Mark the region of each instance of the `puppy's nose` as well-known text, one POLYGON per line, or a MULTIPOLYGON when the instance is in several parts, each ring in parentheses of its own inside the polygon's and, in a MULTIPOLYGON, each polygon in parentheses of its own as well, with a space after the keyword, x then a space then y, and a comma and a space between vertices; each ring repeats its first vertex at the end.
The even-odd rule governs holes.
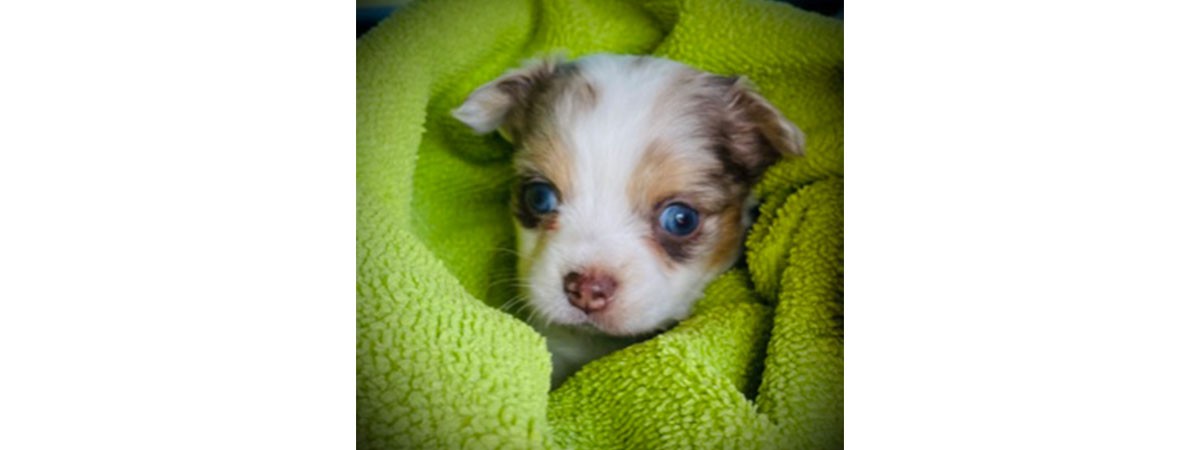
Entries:
POLYGON ((601 272, 587 272, 583 274, 572 272, 564 277, 563 284, 564 290, 571 304, 587 313, 596 312, 607 307, 617 286, 615 279, 609 274, 601 272))

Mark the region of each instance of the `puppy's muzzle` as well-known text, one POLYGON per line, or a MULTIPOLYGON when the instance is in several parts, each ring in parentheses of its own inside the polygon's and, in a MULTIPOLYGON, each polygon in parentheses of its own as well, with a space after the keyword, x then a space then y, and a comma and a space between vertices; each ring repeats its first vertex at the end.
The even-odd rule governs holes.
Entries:
POLYGON ((569 301, 572 305, 586 313, 592 313, 601 311, 611 304, 618 285, 614 277, 603 271, 585 271, 584 273, 572 272, 564 276, 563 287, 569 301))

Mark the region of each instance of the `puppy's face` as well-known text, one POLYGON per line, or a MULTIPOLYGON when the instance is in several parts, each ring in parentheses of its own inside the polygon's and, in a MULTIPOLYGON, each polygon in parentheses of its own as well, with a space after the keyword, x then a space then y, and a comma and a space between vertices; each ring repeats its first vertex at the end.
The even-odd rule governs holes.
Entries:
POLYGON ((587 326, 612 335, 634 335, 657 330, 685 317, 708 282, 736 261, 748 220, 751 184, 778 156, 803 152, 804 135, 741 80, 703 73, 671 61, 646 57, 596 55, 570 63, 542 61, 510 73, 476 90, 454 115, 480 133, 498 130, 516 146, 515 162, 518 179, 511 204, 518 229, 519 270, 526 300, 540 317, 554 324, 587 326))

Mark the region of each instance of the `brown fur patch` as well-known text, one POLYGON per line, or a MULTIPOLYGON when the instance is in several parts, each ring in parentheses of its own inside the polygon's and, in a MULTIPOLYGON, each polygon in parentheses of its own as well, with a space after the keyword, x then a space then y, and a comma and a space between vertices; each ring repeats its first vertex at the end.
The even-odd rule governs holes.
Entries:
POLYGON ((738 201, 737 205, 732 205, 720 213, 717 221, 718 237, 710 253, 708 268, 717 268, 732 263, 737 256, 741 248, 744 231, 742 224, 742 203, 738 201))
MULTIPOLYGON (((727 183, 712 183, 711 172, 720 170, 719 162, 708 152, 690 152, 675 148, 665 140, 655 140, 645 151, 627 187, 627 196, 634 207, 635 213, 649 222, 652 230, 651 240, 656 253, 668 268, 687 261, 696 255, 710 251, 713 244, 722 249, 727 245, 726 227, 723 220, 718 221, 716 226, 710 226, 710 218, 728 210, 737 210, 741 207, 746 190, 727 183), (701 225, 691 235, 682 237, 673 235, 660 228, 659 218, 664 208, 674 203, 683 203, 697 210, 700 215, 701 225)), ((739 242, 740 234, 733 230, 736 235, 732 237, 735 244, 739 242)))
POLYGON ((545 89, 552 78, 556 69, 557 61, 545 59, 512 72, 496 82, 495 88, 503 93, 504 104, 490 102, 484 106, 488 108, 497 108, 502 107, 506 109, 506 113, 499 128, 503 135, 511 139, 518 139, 523 131, 528 129, 528 125, 532 119, 531 115, 533 103, 545 89))
POLYGON ((718 207, 723 195, 720 191, 722 187, 707 183, 707 174, 716 168, 715 161, 703 154, 690 154, 673 148, 667 141, 659 139, 652 142, 648 145, 634 171, 626 188, 627 195, 636 211, 643 214, 652 213, 667 199, 686 194, 693 201, 701 204, 692 206, 699 208, 709 208, 718 207))
POLYGON ((697 254, 705 254, 708 268, 717 269, 733 262, 739 253, 745 232, 743 212, 751 188, 767 167, 784 154, 799 154, 803 148, 803 135, 783 117, 781 113, 755 92, 744 78, 725 77, 685 70, 673 75, 669 88, 656 100, 652 117, 665 121, 657 127, 669 132, 670 137, 660 137, 649 145, 628 189, 632 204, 650 220, 655 230, 656 253, 668 264, 682 262, 697 254), (682 238, 664 233, 657 224, 661 208, 673 201, 681 201, 700 211, 702 226, 691 236, 682 238))
POLYGON ((585 79, 576 65, 569 63, 560 63, 550 67, 550 73, 543 78, 537 88, 528 91, 522 107, 511 115, 510 132, 517 149, 514 161, 518 174, 526 180, 541 179, 555 186, 560 194, 560 202, 566 201, 572 197, 572 182, 573 158, 560 134, 570 120, 595 108, 599 95, 596 87, 585 79))
POLYGON ((555 135, 538 134, 528 137, 522 144, 514 159, 518 174, 526 178, 541 178, 555 186, 561 195, 560 201, 572 197, 572 181, 573 159, 569 150, 565 147, 565 143, 555 135))
POLYGON ((539 215, 529 209, 524 202, 524 188, 533 182, 547 182, 557 190, 559 204, 570 200, 573 186, 571 182, 572 160, 570 153, 564 146, 561 140, 553 136, 543 135, 536 135, 526 139, 515 159, 519 179, 513 189, 513 211, 519 222, 526 228, 533 228, 539 225, 546 230, 553 230, 557 228, 556 214, 539 215))
POLYGON ((511 92, 522 95, 520 103, 508 116, 504 127, 517 148, 514 161, 520 180, 514 190, 514 213, 523 226, 530 228, 539 225, 546 230, 554 230, 558 226, 553 213, 540 218, 526 208, 521 197, 522 187, 532 180, 541 180, 551 184, 558 190, 560 203, 568 201, 572 196, 572 182, 573 158, 560 134, 563 127, 567 127, 573 119, 594 109, 598 101, 599 90, 584 77, 576 65, 569 63, 555 63, 547 62, 531 69, 535 74, 536 83, 518 85, 522 88, 511 92))
POLYGON ((526 87, 522 84, 520 102, 506 117, 505 125, 501 127, 515 144, 524 144, 526 139, 541 133, 553 132, 554 128, 568 126, 573 119, 594 109, 598 101, 600 94, 597 87, 585 78, 577 65, 570 63, 551 63, 547 66, 536 66, 536 83, 526 87))

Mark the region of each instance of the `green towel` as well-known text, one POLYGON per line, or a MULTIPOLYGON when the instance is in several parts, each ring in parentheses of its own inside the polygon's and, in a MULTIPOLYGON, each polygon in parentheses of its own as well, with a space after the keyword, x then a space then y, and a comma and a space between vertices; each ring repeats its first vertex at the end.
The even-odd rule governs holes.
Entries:
POLYGON ((359 41, 357 60, 357 437, 360 448, 657 448, 661 447, 792 448, 841 448, 843 423, 842 264, 842 23, 766 0, 665 0, 644 2, 615 0, 440 0, 408 4, 359 41), (448 113, 474 89, 528 58, 558 52, 573 57, 597 52, 657 55, 722 75, 744 74, 808 136, 808 156, 784 161, 769 170, 755 190, 762 202, 761 214, 748 235, 746 264, 727 272, 710 285, 691 318, 663 334, 589 364, 557 390, 550 392, 550 356, 539 333, 497 308, 515 295, 514 229, 508 206, 511 146, 494 134, 478 137, 448 113))

